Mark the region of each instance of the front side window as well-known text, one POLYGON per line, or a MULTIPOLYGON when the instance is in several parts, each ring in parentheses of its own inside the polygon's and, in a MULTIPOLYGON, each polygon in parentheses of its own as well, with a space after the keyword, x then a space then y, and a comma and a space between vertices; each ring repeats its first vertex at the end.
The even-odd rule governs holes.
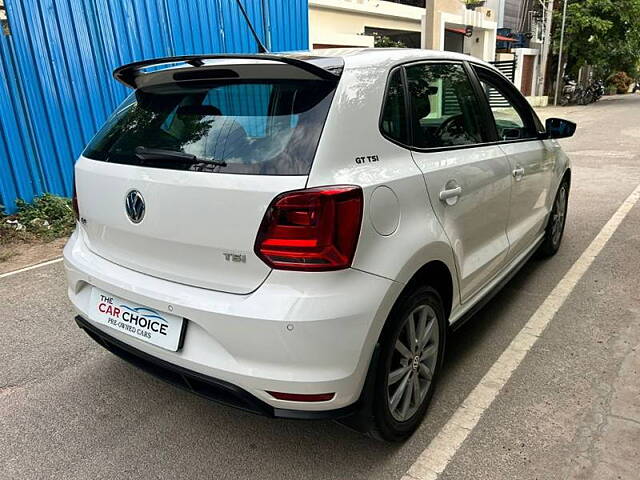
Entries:
POLYGON ((149 167, 208 172, 235 173, 270 175, 297 175, 309 173, 336 84, 320 81, 260 80, 249 82, 225 82, 187 85, 176 83, 159 85, 136 91, 112 116, 87 147, 83 155, 94 160, 149 167))
POLYGON ((420 148, 436 148, 477 144, 483 141, 478 119, 479 103, 469 78, 461 64, 432 63, 408 66, 406 70, 408 87, 411 101, 411 119, 414 132, 414 145, 420 148))
POLYGON ((496 78, 488 72, 482 69, 477 69, 479 78, 492 112, 499 140, 504 141, 531 138, 537 138, 537 130, 533 121, 525 108, 517 100, 513 91, 503 84, 500 78, 496 78))

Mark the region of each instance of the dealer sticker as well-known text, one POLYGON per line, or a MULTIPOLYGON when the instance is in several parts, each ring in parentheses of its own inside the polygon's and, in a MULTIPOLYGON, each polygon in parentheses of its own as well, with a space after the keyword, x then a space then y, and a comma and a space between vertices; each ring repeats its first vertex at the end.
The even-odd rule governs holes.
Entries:
POLYGON ((162 312, 124 300, 93 287, 91 295, 90 318, 95 321, 108 326, 138 339, 172 351, 177 351, 182 333, 184 320, 180 317, 162 312))

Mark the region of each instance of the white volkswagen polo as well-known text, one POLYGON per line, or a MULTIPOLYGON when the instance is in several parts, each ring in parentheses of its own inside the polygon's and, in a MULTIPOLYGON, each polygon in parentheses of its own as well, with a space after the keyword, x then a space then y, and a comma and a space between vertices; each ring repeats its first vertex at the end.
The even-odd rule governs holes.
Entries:
POLYGON ((576 125, 552 118, 543 126, 525 99, 496 69, 471 57, 433 51, 369 49, 353 51, 326 50, 308 54, 175 57, 131 64, 115 70, 115 78, 134 90, 93 139, 75 165, 78 225, 64 252, 70 298, 78 313, 76 323, 103 347, 164 380, 214 400, 276 418, 339 418, 367 433, 388 440, 404 440, 417 428, 427 409, 439 375, 448 334, 492 296, 536 251, 545 257, 556 253, 562 238, 571 176, 570 165, 555 139, 572 135, 576 125))

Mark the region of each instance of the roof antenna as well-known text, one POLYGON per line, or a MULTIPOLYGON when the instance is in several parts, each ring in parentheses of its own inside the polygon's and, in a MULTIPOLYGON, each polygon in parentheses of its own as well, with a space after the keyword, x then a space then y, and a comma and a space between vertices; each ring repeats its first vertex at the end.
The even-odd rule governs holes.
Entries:
POLYGON ((250 20, 246 11, 241 1, 242 0, 236 0, 237 4, 255 40, 257 44, 259 53, 270 53, 268 49, 264 45, 260 39, 250 20))

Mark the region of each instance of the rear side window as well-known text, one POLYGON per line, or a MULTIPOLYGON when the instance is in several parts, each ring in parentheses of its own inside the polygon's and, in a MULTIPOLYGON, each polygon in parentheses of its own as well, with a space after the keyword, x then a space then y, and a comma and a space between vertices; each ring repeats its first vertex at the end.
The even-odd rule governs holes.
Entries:
POLYGON ((407 80, 411 104, 411 119, 414 132, 414 145, 420 148, 436 148, 477 144, 483 141, 478 115, 480 105, 469 78, 461 64, 434 63, 413 65, 406 68, 407 80))
POLYGON ((406 114, 405 91, 402 79, 401 69, 397 69, 390 77, 387 89, 383 110, 381 126, 382 133, 389 138, 404 144, 408 143, 408 130, 406 122, 406 114))
POLYGON ((87 147, 83 155, 92 159, 116 163, 158 168, 212 172, 271 175, 305 175, 309 173, 335 87, 334 83, 322 81, 265 80, 246 82, 236 81, 182 85, 175 83, 138 90, 121 105, 87 147))

